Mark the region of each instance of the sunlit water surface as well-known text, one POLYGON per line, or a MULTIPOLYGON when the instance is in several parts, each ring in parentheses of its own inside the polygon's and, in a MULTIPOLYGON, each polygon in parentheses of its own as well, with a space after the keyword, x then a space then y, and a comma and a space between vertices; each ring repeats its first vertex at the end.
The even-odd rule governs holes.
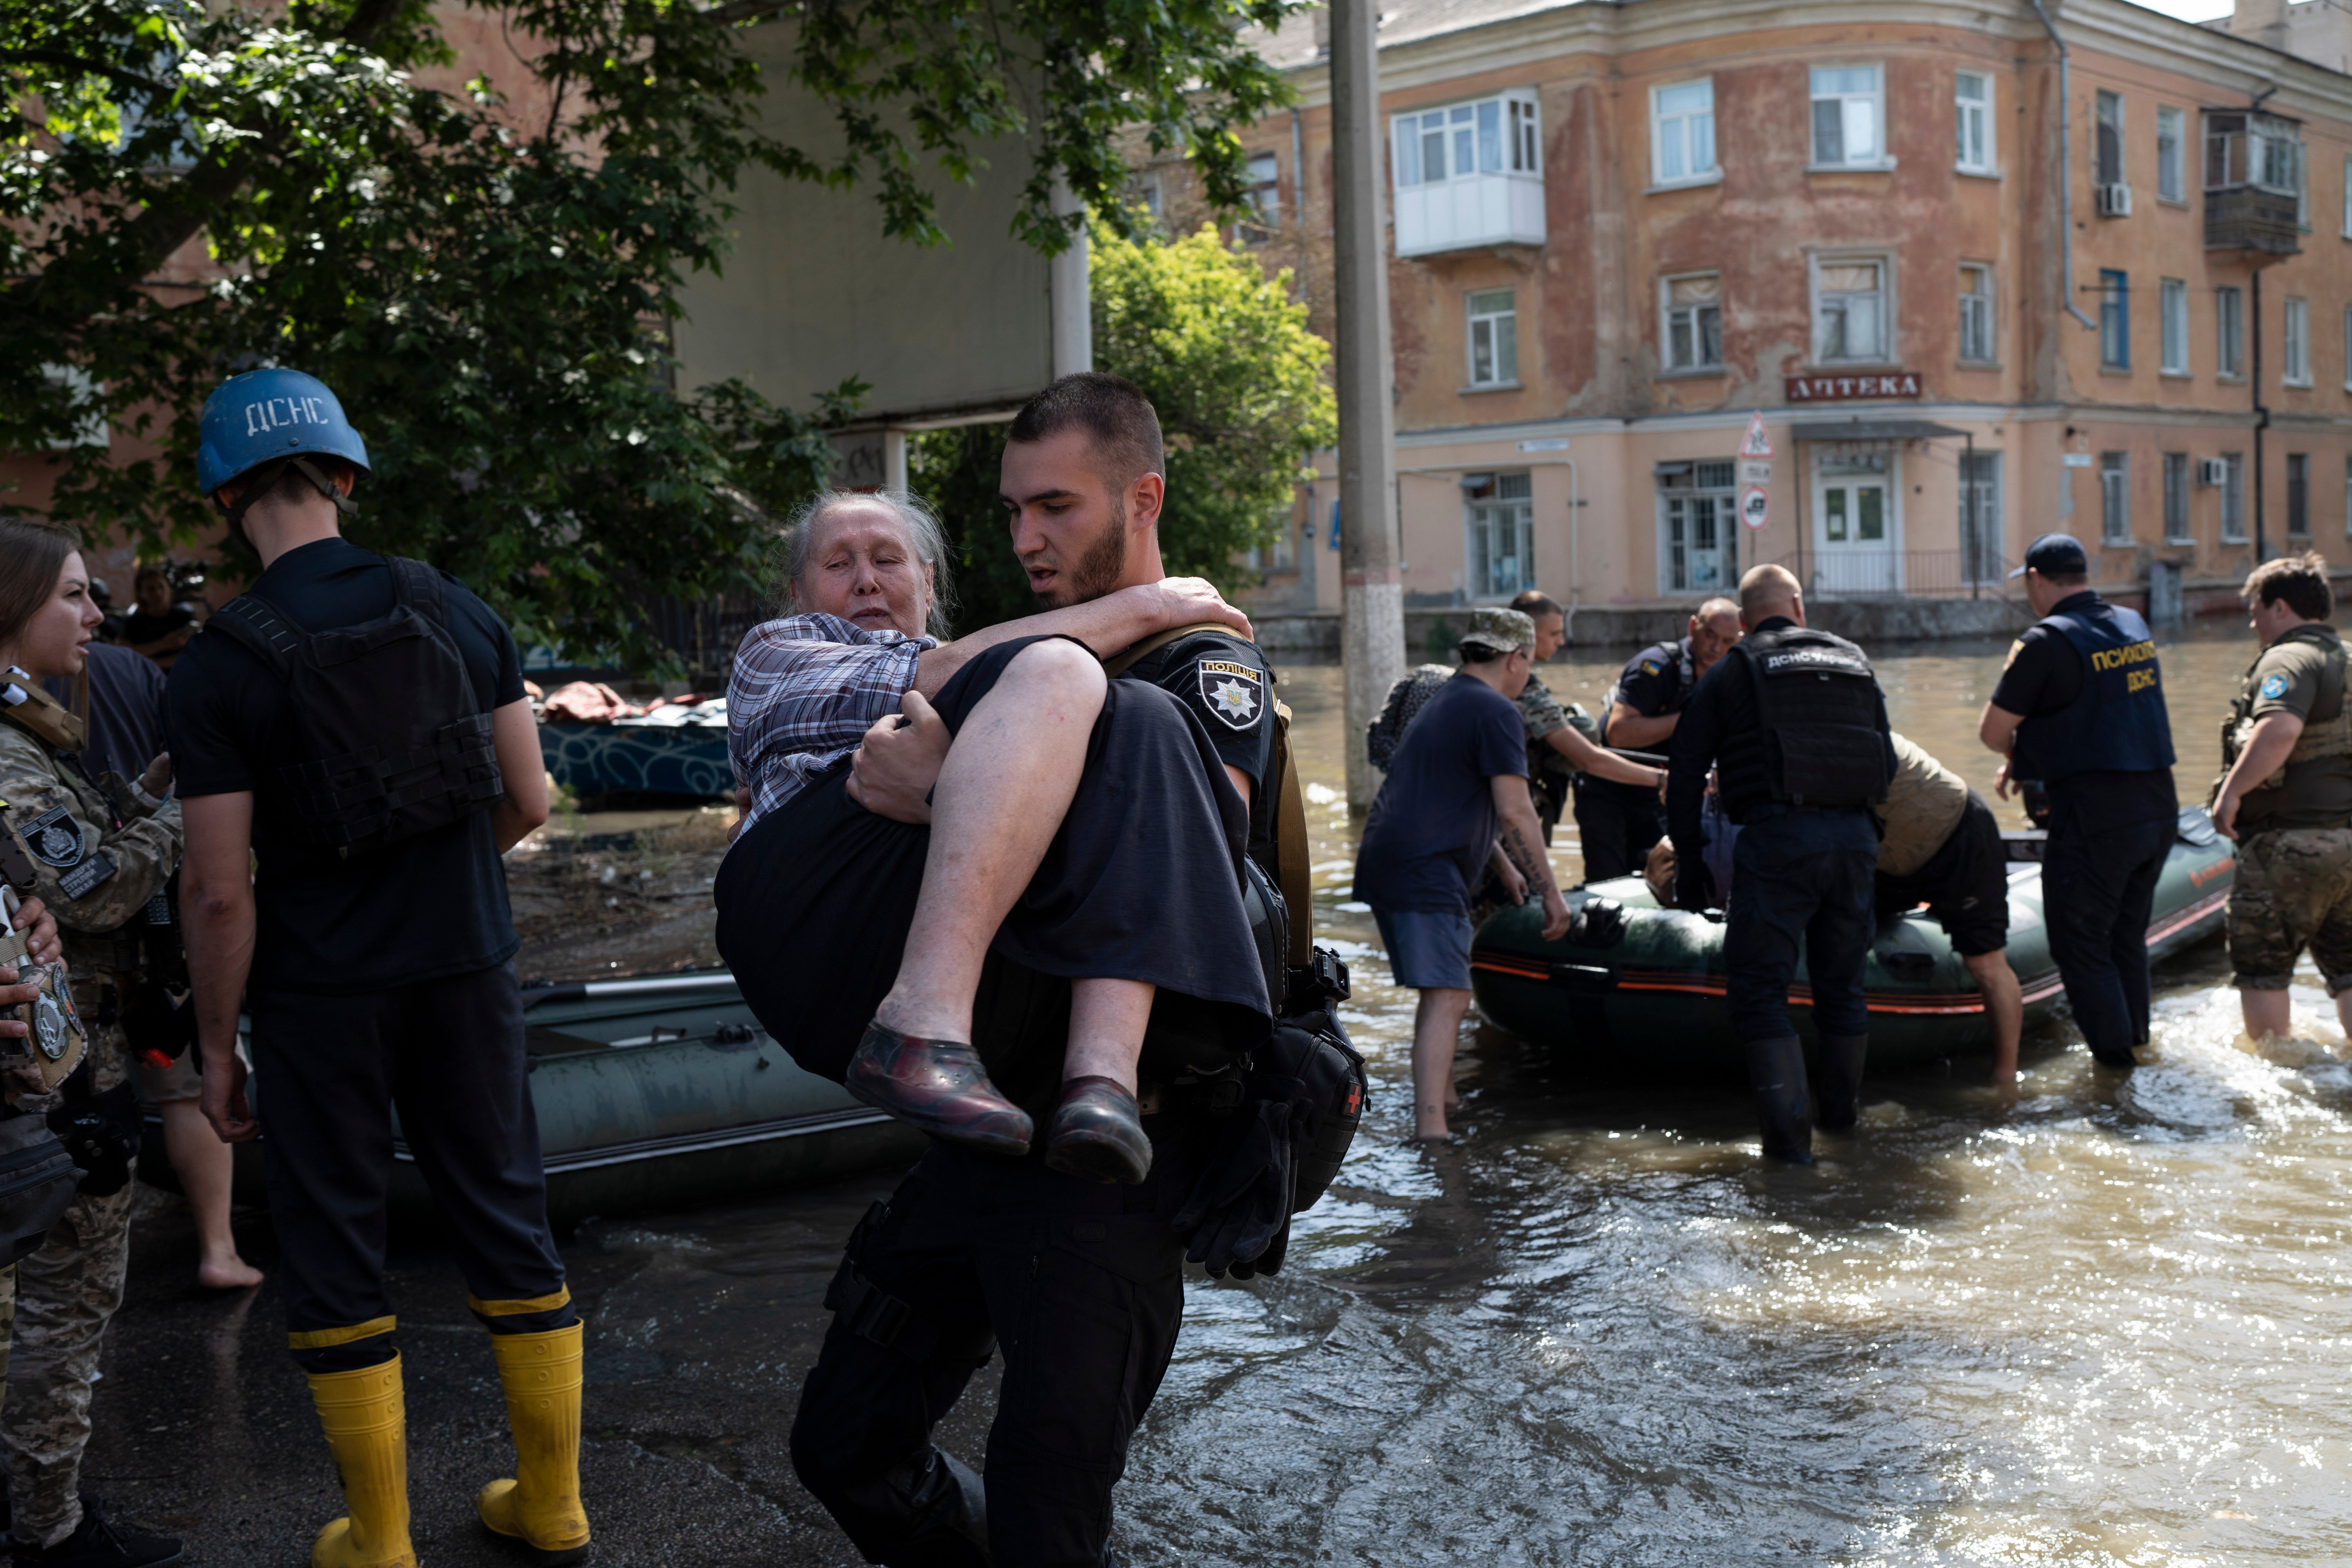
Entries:
MULTIPOLYGON (((2343 1480, 2352 1437, 2346 1237, 2352 1190, 2352 1082, 2329 1004, 2306 968, 2294 999, 2308 1043, 2255 1054, 2243 1044, 2218 942, 2159 969, 2153 1064, 2124 1081, 2095 1072, 2064 1019, 2029 1037, 2013 1103, 1981 1088, 1982 1061, 1872 1082, 1859 1133, 1823 1141, 1814 1171, 1763 1170, 1739 1085, 1587 1089, 1538 1045, 1474 1026, 1461 1064, 1464 1144, 1406 1146, 1412 994, 1391 985, 1371 919, 1349 898, 1353 840, 1340 799, 1339 671, 1284 670, 1314 805, 1320 931, 1355 967, 1349 1022, 1375 1072, 1374 1109, 1339 1187, 1302 1222, 1278 1279, 1192 1286, 1185 1336, 1120 1489, 1121 1542, 1137 1563, 2311 1563, 2352 1561, 2343 1480)), ((1894 721, 1990 795, 1993 760, 1973 739, 2002 648, 1949 647, 1881 660, 1894 721)), ((2207 635, 2166 651, 2184 797, 2200 798, 2219 761, 2213 724, 2251 651, 2243 638, 2207 635)), ((1547 667, 1556 694, 1597 707, 1617 657, 1547 667)), ((1565 880, 1575 879, 1572 824, 1555 850, 1565 880)))

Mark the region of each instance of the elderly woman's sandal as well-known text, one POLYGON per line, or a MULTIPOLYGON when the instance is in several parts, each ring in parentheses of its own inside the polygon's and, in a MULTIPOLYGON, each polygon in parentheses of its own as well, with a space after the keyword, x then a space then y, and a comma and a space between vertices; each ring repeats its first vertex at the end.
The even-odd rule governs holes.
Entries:
POLYGON ((869 1025, 845 1071, 845 1085, 854 1096, 935 1137, 982 1152, 1018 1157, 1028 1153, 1034 1131, 1032 1118, 994 1089, 971 1044, 902 1035, 876 1021, 869 1025))
POLYGON ((1066 1081, 1048 1132, 1046 1160, 1048 1167, 1083 1179, 1101 1183, 1139 1184, 1147 1178, 1152 1161, 1152 1147, 1142 1127, 1136 1098, 1116 1080, 1100 1076, 1083 1076, 1066 1081))

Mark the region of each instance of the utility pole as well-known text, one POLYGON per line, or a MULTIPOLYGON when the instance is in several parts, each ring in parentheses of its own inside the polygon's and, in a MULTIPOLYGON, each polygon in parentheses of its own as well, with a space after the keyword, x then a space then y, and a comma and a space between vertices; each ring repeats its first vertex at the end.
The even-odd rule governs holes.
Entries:
POLYGON ((1376 0, 1328 0, 1335 186, 1336 370, 1339 436, 1346 776, 1349 806, 1359 812, 1369 806, 1379 784, 1360 739, 1405 666, 1394 481, 1391 339, 1386 276, 1376 0))

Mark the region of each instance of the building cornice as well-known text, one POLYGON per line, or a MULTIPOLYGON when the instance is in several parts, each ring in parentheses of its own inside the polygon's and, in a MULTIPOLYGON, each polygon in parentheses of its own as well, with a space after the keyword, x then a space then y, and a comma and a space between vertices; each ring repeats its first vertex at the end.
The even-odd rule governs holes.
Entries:
MULTIPOLYGON (((2035 424, 2063 421, 2083 424, 2199 426, 2206 428, 2252 427, 2255 416, 2246 410, 2054 402, 2019 404, 1954 401, 1859 403, 1823 405, 1750 407, 1630 416, 1580 416, 1493 425, 1474 425, 1398 431, 1394 443, 1400 450, 1591 437, 1617 437, 1744 428, 1751 416, 1761 412, 1769 426, 1830 421, 1840 417, 1953 420, 2001 424, 2035 424)), ((2352 413, 2337 416, 2273 412, 2273 425, 2317 432, 2352 430, 2352 413)))

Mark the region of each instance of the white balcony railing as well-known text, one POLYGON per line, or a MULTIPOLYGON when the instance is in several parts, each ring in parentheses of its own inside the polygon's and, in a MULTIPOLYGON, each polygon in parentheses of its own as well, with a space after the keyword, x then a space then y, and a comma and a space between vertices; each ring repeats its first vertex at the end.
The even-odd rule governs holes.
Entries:
POLYGON ((1501 244, 1543 245, 1546 238, 1544 192, 1539 174, 1493 172, 1458 176, 1440 182, 1403 186, 1394 192, 1396 248, 1401 258, 1501 244))

